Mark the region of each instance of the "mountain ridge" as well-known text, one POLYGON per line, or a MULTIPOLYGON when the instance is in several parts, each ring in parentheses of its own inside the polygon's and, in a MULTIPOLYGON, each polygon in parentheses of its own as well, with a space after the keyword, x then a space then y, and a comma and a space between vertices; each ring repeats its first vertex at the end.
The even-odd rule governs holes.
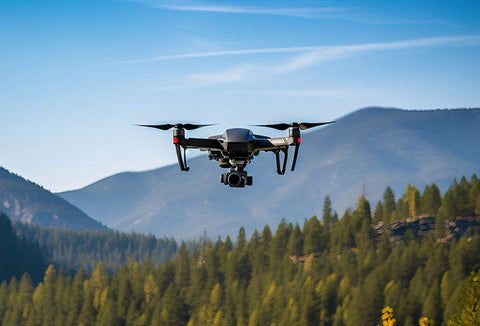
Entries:
POLYGON ((372 107, 359 110, 340 118, 337 123, 302 135, 302 143, 296 170, 283 176, 276 175, 273 155, 264 152, 247 167, 249 174, 254 176, 252 187, 244 189, 229 189, 217 181, 223 170, 201 155, 190 160, 191 172, 181 173, 175 164, 144 172, 125 172, 102 179, 84 188, 58 194, 109 226, 129 231, 152 232, 156 234, 184 238, 199 235, 204 229, 211 235, 233 234, 242 225, 250 232, 264 223, 275 225, 284 217, 295 222, 321 213, 324 197, 329 194, 335 209, 341 213, 366 190, 367 197, 373 202, 379 199, 387 186, 391 186, 397 194, 402 194, 408 182, 413 182, 420 189, 433 180, 444 192, 455 177, 472 174, 480 170, 480 152, 474 140, 480 139, 480 109, 426 110, 417 111, 372 107))
POLYGON ((6 214, 12 219, 19 220, 24 222, 38 224, 45 227, 61 227, 76 230, 107 230, 107 228, 99 222, 94 220, 77 207, 39 185, 22 177, 10 172, 6 168, 0 167, 0 211, 6 214))

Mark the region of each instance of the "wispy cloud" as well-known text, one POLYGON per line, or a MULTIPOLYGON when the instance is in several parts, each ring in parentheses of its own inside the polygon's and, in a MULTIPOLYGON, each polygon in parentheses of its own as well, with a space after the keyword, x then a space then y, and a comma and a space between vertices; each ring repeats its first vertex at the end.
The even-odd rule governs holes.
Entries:
POLYGON ((338 59, 360 53, 380 51, 398 50, 439 46, 464 46, 480 44, 480 35, 470 35, 468 36, 437 37, 398 41, 360 44, 332 46, 320 46, 305 53, 297 55, 283 63, 269 67, 270 74, 283 74, 307 68, 322 61, 338 59))
POLYGON ((308 46, 306 47, 295 47, 273 48, 250 49, 240 50, 226 50, 220 51, 202 52, 181 54, 167 55, 156 56, 147 58, 143 58, 130 60, 125 60, 107 63, 107 65, 115 65, 128 64, 143 63, 159 61, 198 58, 218 57, 225 56, 241 56, 245 55, 266 54, 284 53, 301 52, 311 51, 315 50, 319 48, 318 46, 308 46))
POLYGON ((249 65, 244 65, 227 69, 222 71, 210 73, 194 74, 188 75, 188 79, 193 82, 196 82, 204 86, 208 85, 212 85, 222 83, 236 82, 241 81, 247 79, 249 75, 253 72, 254 67, 249 65))
POLYGON ((325 61, 330 60, 334 60, 357 54, 378 51, 386 51, 443 46, 468 46, 480 44, 480 35, 471 35, 469 36, 437 37, 398 41, 347 45, 279 48, 254 49, 246 50, 235 50, 212 52, 184 54, 168 56, 164 56, 135 61, 141 62, 205 57, 253 55, 263 53, 277 53, 300 52, 300 53, 282 62, 271 64, 260 63, 230 67, 216 72, 200 73, 190 74, 182 77, 183 82, 175 86, 169 86, 168 89, 191 88, 202 87, 235 82, 240 82, 263 79, 294 72, 308 68, 325 61))
POLYGON ((216 5, 200 1, 185 1, 163 0, 130 0, 148 5, 148 6, 165 10, 206 13, 235 14, 265 15, 290 17, 310 19, 325 19, 342 20, 367 24, 421 24, 450 25, 450 23, 437 19, 425 18, 416 20, 402 18, 406 15, 402 15, 401 19, 391 17, 387 18, 384 14, 374 13, 364 13, 358 8, 347 6, 300 7, 291 7, 287 8, 283 7, 239 6, 237 5, 216 5))
MULTIPOLYGON (((438 37, 425 38, 410 40, 387 42, 344 45, 322 46, 284 47, 235 50, 228 50, 205 52, 165 55, 129 60, 125 60, 107 63, 106 65, 114 65, 144 63, 159 61, 199 58, 219 57, 226 56, 239 56, 263 54, 297 53, 302 52, 303 54, 297 57, 295 61, 290 62, 291 68, 295 70, 296 66, 301 66, 309 63, 318 61, 320 56, 325 59, 337 57, 347 53, 384 50, 390 50, 423 47, 434 46, 446 44, 467 45, 471 43, 476 44, 480 41, 480 35, 470 35, 466 36, 438 37)), ((287 64, 284 68, 288 68, 287 64)))
POLYGON ((346 12, 351 8, 343 7, 320 7, 298 8, 294 7, 288 8, 273 8, 226 5, 221 6, 204 3, 188 4, 178 4, 178 2, 164 1, 147 1, 146 3, 150 6, 167 10, 180 11, 202 12, 221 13, 244 14, 266 15, 283 16, 306 18, 327 18, 330 14, 346 12))

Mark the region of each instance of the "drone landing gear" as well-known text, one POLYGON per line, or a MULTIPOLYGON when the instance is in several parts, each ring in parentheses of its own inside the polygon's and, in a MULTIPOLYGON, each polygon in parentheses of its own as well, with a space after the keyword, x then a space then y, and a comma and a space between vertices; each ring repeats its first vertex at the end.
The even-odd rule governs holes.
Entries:
POLYGON ((191 169, 187 166, 186 155, 186 148, 183 149, 183 159, 182 157, 180 144, 176 143, 175 144, 177 157, 178 161, 181 171, 188 171, 191 169))
POLYGON ((230 187, 243 188, 248 185, 249 186, 251 186, 253 181, 253 177, 247 175, 247 172, 239 169, 232 168, 230 172, 222 174, 220 182, 226 185, 229 185, 230 187))
MULTIPOLYGON (((279 149, 274 152, 276 157, 276 162, 277 172, 280 176, 285 174, 288 156, 288 147, 286 148, 279 149), (280 159, 280 152, 283 152, 283 164, 281 168, 280 159)), ((291 169, 291 171, 294 171, 298 155, 298 154, 300 143, 297 141, 295 144, 294 154, 291 169)))
POLYGON ((284 175, 285 173, 288 155, 288 148, 283 149, 277 150, 275 151, 276 159, 277 173, 280 175, 284 175), (281 150, 284 154, 283 165, 281 169, 280 167, 280 152, 281 150))

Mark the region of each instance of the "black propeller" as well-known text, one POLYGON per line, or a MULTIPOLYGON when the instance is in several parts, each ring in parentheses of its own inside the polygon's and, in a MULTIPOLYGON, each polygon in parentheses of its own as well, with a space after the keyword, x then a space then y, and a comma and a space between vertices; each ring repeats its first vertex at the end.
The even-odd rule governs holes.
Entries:
POLYGON ((280 130, 286 130, 291 127, 298 127, 303 130, 307 130, 307 129, 322 125, 331 124, 331 123, 335 123, 337 121, 332 121, 328 122, 313 123, 303 122, 301 123, 293 122, 289 124, 288 123, 268 124, 260 125, 256 125, 254 126, 266 127, 275 129, 280 130))
POLYGON ((196 129, 213 125, 214 124, 193 124, 187 123, 185 124, 180 123, 176 124, 168 124, 150 125, 146 125, 140 124, 137 126, 149 127, 164 130, 168 130, 175 127, 176 128, 181 128, 187 130, 192 130, 196 129))

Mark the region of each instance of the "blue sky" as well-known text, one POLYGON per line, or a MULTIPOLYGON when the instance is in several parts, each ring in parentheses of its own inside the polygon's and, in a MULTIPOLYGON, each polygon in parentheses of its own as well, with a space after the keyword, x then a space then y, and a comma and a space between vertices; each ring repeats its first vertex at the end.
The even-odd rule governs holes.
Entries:
POLYGON ((78 188, 117 172, 145 170, 176 162, 170 134, 136 127, 136 123, 186 122, 219 123, 214 127, 195 131, 190 135, 198 137, 220 132, 227 127, 286 121, 321 121, 335 119, 359 108, 374 105, 416 109, 470 107, 480 107, 480 6, 474 1, 133 1, 126 0, 38 1, 5 1, 0 2, 0 129, 3 135, 0 150, 0 165, 54 191, 78 188))

